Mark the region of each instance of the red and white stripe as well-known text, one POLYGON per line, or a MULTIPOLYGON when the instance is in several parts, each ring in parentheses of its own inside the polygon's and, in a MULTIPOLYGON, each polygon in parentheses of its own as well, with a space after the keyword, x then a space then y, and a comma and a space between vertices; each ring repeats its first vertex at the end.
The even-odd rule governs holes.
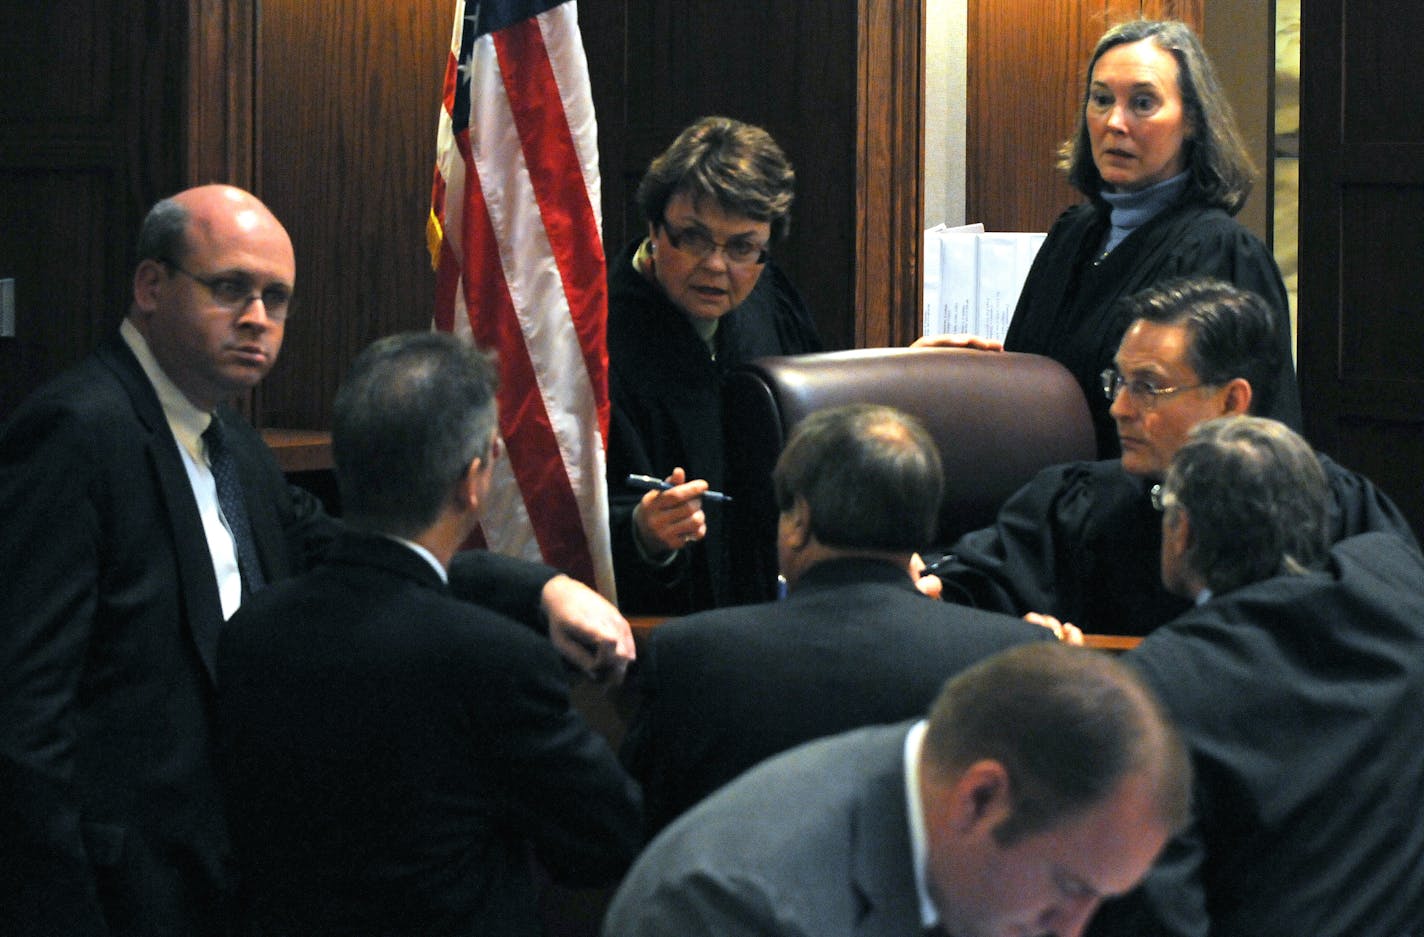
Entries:
POLYGON ((458 3, 440 120, 432 210, 431 248, 437 271, 436 326, 497 352, 500 365, 500 432, 508 458, 496 463, 494 484, 483 513, 483 536, 490 549, 555 565, 614 599, 604 467, 608 420, 605 257, 602 250, 596 127, 575 2, 571 1, 477 39, 468 63, 470 113, 466 122, 453 119, 465 4, 458 3))

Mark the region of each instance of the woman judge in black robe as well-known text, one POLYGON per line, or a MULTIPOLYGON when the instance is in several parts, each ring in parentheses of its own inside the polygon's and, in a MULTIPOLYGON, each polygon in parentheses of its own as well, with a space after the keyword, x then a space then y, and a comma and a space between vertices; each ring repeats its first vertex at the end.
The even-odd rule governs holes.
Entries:
POLYGON ((650 166, 636 193, 648 230, 609 262, 608 346, 611 411, 608 471, 612 549, 620 606, 626 613, 676 615, 763 597, 738 591, 762 584, 739 582, 733 574, 733 532, 744 500, 712 501, 705 492, 735 490, 724 461, 724 431, 735 431, 735 419, 724 420, 721 402, 723 379, 735 366, 759 357, 820 351, 816 328, 798 290, 770 258, 771 248, 789 229, 795 172, 766 130, 725 117, 704 117, 686 129, 650 166), (628 484, 629 475, 651 476, 669 483, 668 490, 650 491, 628 484))
MULTIPOLYGON (((1139 20, 1116 26, 1101 37, 1090 60, 1077 130, 1061 149, 1059 166, 1089 202, 1068 208, 1053 225, 1030 270, 1002 348, 1045 355, 1063 363, 1082 386, 1094 422, 1100 458, 1115 458, 1121 453, 1100 376, 1111 364, 1127 324, 1114 312, 1118 299, 1171 278, 1196 275, 1212 277, 1260 294, 1278 314, 1277 340, 1284 351, 1280 392, 1270 416, 1300 429, 1300 405, 1293 364, 1288 300, 1277 266, 1263 243, 1233 219, 1250 191, 1253 173, 1229 105, 1196 35, 1181 22, 1139 20)), ((966 336, 927 336, 915 344, 999 348, 997 344, 966 336)))

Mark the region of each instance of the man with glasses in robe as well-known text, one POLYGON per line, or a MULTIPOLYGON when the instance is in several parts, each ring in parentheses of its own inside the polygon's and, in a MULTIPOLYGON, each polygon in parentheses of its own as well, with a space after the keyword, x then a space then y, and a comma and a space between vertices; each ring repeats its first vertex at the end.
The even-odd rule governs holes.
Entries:
POLYGON ((1424 556, 1393 534, 1379 532, 1326 541, 1330 492, 1318 459, 1304 439, 1273 419, 1230 417, 1200 423, 1180 447, 1160 488, 1163 586, 1195 604, 1123 657, 1158 694, 1192 751, 1197 769, 1192 826, 1174 839, 1137 891, 1105 906, 1090 928, 1091 937, 1340 937, 1398 937, 1424 929, 1424 831, 1417 819, 1424 788, 1424 720, 1424 556))
MULTIPOLYGON (((943 580, 943 599, 1018 615, 1036 611, 1076 625, 1086 633, 1143 635, 1187 609, 1190 602, 1163 589, 1156 567, 1162 533, 1150 496, 1194 425, 1221 416, 1269 412, 1281 367, 1273 336, 1275 312, 1256 294, 1211 279, 1179 279, 1124 299, 1121 316, 1131 323, 1102 382, 1123 448, 1121 460, 1070 463, 1046 469, 1007 501, 992 526, 963 535, 931 570, 943 580)), ((1366 479, 1321 456, 1332 497, 1328 530, 1331 541, 1370 531, 1393 531, 1418 549, 1408 523, 1390 499, 1366 479)))

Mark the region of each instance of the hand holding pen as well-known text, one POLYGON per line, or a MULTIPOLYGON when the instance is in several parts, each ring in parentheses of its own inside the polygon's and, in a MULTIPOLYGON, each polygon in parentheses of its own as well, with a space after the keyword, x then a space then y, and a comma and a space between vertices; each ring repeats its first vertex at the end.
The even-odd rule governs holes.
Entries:
MULTIPOLYGON (((667 491, 675 486, 671 481, 658 479, 652 476, 637 474, 629 474, 626 479, 626 484, 632 487, 648 491, 667 491)), ((716 502, 732 502, 732 497, 723 493, 709 489, 702 492, 700 497, 706 500, 716 502)))
POLYGON ((634 510, 633 518, 635 531, 646 554, 653 559, 659 559, 706 536, 706 518, 701 506, 702 499, 727 501, 726 495, 708 492, 708 483, 702 479, 686 480, 685 470, 678 466, 665 480, 647 476, 629 476, 626 483, 631 487, 649 489, 634 510), (708 494, 718 494, 715 499, 708 494))

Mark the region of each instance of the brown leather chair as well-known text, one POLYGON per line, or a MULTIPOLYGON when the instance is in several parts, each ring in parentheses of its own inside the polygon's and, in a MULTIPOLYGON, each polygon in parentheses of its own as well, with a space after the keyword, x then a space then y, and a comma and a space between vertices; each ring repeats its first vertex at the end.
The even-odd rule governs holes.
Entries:
POLYGON ((759 359, 729 375, 724 394, 728 487, 740 502, 734 516, 734 565, 741 599, 754 602, 775 595, 775 529, 777 512, 770 482, 771 470, 793 428, 815 410, 849 403, 866 402, 893 406, 920 419, 939 445, 947 480, 937 542, 924 547, 947 546, 962 533, 991 524, 1001 503, 1041 469, 1060 462, 1095 459, 1095 437, 1082 390, 1066 369, 1053 360, 1035 355, 952 349, 872 349, 759 359))

